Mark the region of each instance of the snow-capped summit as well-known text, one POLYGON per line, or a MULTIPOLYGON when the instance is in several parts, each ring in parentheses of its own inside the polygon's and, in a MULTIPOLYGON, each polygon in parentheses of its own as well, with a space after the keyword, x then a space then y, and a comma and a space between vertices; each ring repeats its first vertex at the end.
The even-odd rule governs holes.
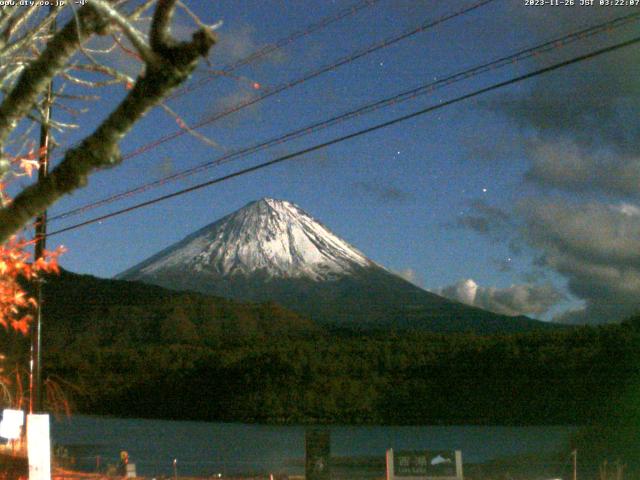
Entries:
POLYGON ((463 331, 496 332, 518 331, 537 327, 541 322, 525 319, 511 319, 446 299, 415 286, 365 257, 361 252, 340 238, 297 206, 287 201, 263 198, 203 228, 119 275, 122 279, 138 281, 176 290, 192 291, 224 297, 257 302, 274 301, 312 320, 324 324, 353 326, 358 329, 372 327, 415 328, 443 332, 463 331))
POLYGON ((293 203, 269 198, 264 198, 248 204, 239 210, 198 231, 139 265, 123 273, 122 278, 153 276, 167 271, 182 270, 222 277, 260 273, 272 278, 306 278, 317 281, 330 279, 353 271, 359 267, 374 266, 373 262, 369 260, 358 250, 340 238, 293 203))

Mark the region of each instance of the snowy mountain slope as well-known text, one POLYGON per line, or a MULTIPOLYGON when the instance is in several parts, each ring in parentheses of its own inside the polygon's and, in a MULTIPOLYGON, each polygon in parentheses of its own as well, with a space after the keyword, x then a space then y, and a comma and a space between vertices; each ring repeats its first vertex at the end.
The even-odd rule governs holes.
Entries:
POLYGON ((191 235, 139 265, 121 274, 120 278, 140 278, 169 272, 185 271, 210 274, 216 276, 250 275, 259 272, 271 278, 306 278, 318 281, 330 279, 353 271, 358 267, 367 267, 375 265, 359 251, 337 236, 294 204, 285 201, 265 198, 252 203, 191 235))
POLYGON ((139 281, 177 290, 189 290, 247 301, 274 301, 317 322, 353 328, 415 328, 441 332, 475 331, 479 333, 512 332, 548 327, 545 323, 522 317, 514 318, 498 315, 446 299, 417 287, 378 265, 294 204, 284 201, 266 198, 250 203, 239 210, 205 227, 121 274, 117 278, 139 281))

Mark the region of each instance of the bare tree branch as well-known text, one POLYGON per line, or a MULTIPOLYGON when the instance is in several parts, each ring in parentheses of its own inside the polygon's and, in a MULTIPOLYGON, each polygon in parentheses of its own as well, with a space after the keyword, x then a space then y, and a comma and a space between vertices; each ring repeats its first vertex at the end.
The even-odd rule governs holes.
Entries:
POLYGON ((130 21, 135 21, 139 19, 141 15, 151 7, 158 0, 148 0, 134 10, 128 17, 130 21))
POLYGON ((14 32, 31 17, 38 7, 32 6, 25 9, 14 9, 15 15, 11 15, 4 17, 0 23, 0 28, 4 29, 0 37, 3 44, 9 41, 14 32))
MULTIPOLYGON (((49 175, 25 189, 7 206, 0 210, 0 243, 6 241, 9 237, 62 196, 86 184, 88 175, 97 169, 112 167, 121 161, 119 143, 137 121, 186 79, 196 67, 199 58, 205 57, 216 40, 214 35, 208 28, 195 31, 190 42, 178 42, 170 36, 170 25, 175 7, 175 0, 159 0, 152 22, 150 34, 150 45, 153 54, 145 64, 145 70, 137 79, 133 87, 122 101, 100 126, 77 146, 67 151, 62 161, 49 175)), ((78 48, 78 33, 85 35, 92 32, 105 33, 107 29, 103 16, 83 7, 79 12, 79 22, 82 32, 78 32, 74 21, 69 24, 50 41, 42 55, 23 73, 14 89, 0 107, 0 143, 4 141, 17 122, 29 112, 46 82, 62 69, 63 65, 78 48), (21 95, 15 93, 19 86, 28 90, 21 95)))
POLYGON ((152 21, 150 33, 150 43, 154 51, 158 52, 162 52, 164 49, 171 48, 173 42, 171 36, 170 28, 172 19, 175 12, 176 0, 159 0, 152 21))
POLYGON ((79 38, 85 38, 87 35, 106 30, 109 24, 92 9, 89 4, 80 9, 78 22, 71 21, 48 42, 46 49, 23 72, 12 90, 0 105, 0 152, 10 133, 14 130, 18 123, 33 107, 36 103, 40 94, 45 90, 49 82, 63 67, 80 46, 79 38))
POLYGON ((108 3, 103 0, 93 0, 92 5, 102 13, 107 18, 113 22, 119 27, 139 53, 142 59, 148 63, 152 63, 156 61, 154 54, 143 35, 132 25, 128 19, 121 14, 108 3))
POLYGON ((179 126, 183 129, 189 134, 203 143, 218 150, 225 150, 219 144, 205 136, 189 126, 176 112, 163 102, 159 104, 165 112, 175 119, 179 126))

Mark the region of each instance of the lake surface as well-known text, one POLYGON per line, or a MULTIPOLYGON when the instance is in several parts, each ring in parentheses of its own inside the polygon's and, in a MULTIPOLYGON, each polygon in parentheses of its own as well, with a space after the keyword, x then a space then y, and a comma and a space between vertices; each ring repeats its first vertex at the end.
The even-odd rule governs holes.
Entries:
MULTIPOLYGON (((303 472, 305 426, 273 426, 244 424, 108 418, 78 415, 71 418, 52 421, 52 438, 55 445, 64 445, 77 460, 80 469, 95 470, 98 456, 101 468, 109 464, 117 464, 120 450, 126 450, 139 475, 149 476, 174 475, 173 462, 175 458, 177 474, 206 476, 237 473, 268 472, 298 474, 303 472)), ((477 462, 516 454, 552 452, 562 448, 575 428, 570 426, 518 427, 490 426, 331 426, 331 454, 337 457, 384 457, 386 449, 407 450, 462 450, 464 462, 477 462)))

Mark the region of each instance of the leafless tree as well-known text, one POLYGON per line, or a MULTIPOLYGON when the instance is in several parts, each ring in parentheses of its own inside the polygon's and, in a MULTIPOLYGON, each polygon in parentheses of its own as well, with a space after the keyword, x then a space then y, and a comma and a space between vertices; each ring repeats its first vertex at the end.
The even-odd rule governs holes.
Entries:
MULTIPOLYGON (((53 121, 44 115, 42 104, 52 79, 59 78, 65 83, 90 88, 122 81, 128 87, 124 96, 95 130, 86 133, 81 141, 65 151, 63 158, 47 176, 34 182, 0 204, 0 243, 4 242, 61 197, 86 184, 88 176, 94 171, 114 166, 121 162, 119 144, 137 122, 173 90, 187 79, 196 67, 200 59, 205 58, 216 40, 213 28, 205 25, 178 0, 154 0, 135 3, 127 0, 88 0, 84 6, 78 7, 71 5, 49 9, 41 5, 0 7, 0 76, 0 182, 6 182, 10 176, 16 174, 15 164, 28 139, 33 137, 33 126, 47 124, 50 128, 60 130, 79 126, 53 121), (118 44, 141 62, 140 73, 134 79, 96 58, 98 53, 89 46, 90 41, 101 36, 111 39, 107 50, 118 44), (197 26, 189 41, 177 41, 170 32, 177 6, 185 8, 197 26), (58 29, 51 29, 52 22, 66 18, 66 23, 58 29), (147 33, 141 30, 144 15, 149 15, 147 33)), ((61 88, 54 93, 58 99, 64 99, 65 95, 61 88)))

